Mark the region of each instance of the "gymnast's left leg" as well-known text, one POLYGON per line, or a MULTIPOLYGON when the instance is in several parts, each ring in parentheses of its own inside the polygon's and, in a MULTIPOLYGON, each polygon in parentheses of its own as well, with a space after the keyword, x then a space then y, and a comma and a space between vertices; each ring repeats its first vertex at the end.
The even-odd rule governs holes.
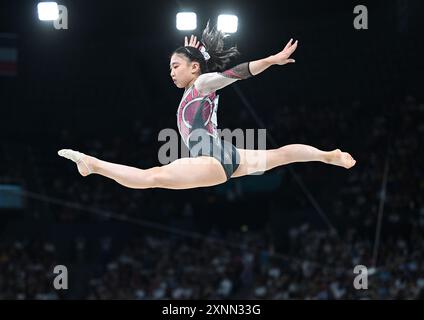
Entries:
POLYGON ((276 149, 264 150, 257 150, 237 149, 240 155, 240 164, 236 171, 232 174, 231 178, 239 177, 257 172, 263 172, 279 166, 286 165, 291 163, 316 161, 343 167, 348 169, 354 166, 356 162, 349 153, 343 152, 339 149, 331 151, 323 151, 309 145, 301 144, 291 144, 276 149))

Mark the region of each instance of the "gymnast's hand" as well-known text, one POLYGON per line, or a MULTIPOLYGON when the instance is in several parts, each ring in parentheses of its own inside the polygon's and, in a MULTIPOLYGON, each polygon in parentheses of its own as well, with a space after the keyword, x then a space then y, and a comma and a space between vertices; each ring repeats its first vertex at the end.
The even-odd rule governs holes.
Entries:
POLYGON ((191 35, 190 40, 190 42, 188 42, 188 40, 187 36, 185 37, 184 46, 191 46, 197 48, 199 48, 200 44, 200 43, 201 42, 197 41, 197 37, 193 35, 191 35))
POLYGON ((269 61, 273 64, 280 65, 284 65, 288 63, 293 63, 296 61, 293 59, 289 59, 292 53, 296 50, 298 41, 297 40, 293 43, 292 44, 293 39, 290 39, 290 40, 286 45, 282 51, 276 54, 269 57, 269 61))

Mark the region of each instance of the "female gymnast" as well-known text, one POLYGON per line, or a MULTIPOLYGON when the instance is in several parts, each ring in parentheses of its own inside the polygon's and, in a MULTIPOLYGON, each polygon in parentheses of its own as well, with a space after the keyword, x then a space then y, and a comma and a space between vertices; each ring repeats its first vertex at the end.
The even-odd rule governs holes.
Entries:
POLYGON ((217 100, 216 91, 237 81, 255 76, 273 65, 283 65, 296 62, 290 57, 297 47, 299 41, 290 40, 281 52, 259 60, 241 63, 230 69, 225 69, 230 60, 239 54, 237 48, 224 49, 225 34, 208 24, 203 32, 201 42, 193 34, 189 41, 186 36, 184 45, 173 52, 170 61, 170 76, 177 87, 185 90, 177 111, 177 123, 180 134, 190 153, 188 158, 180 158, 166 165, 143 169, 107 162, 71 149, 58 150, 59 155, 75 162, 81 175, 97 174, 114 180, 125 187, 139 189, 153 188, 184 189, 207 187, 224 183, 230 179, 268 170, 280 166, 298 162, 317 161, 350 169, 356 162, 350 154, 337 149, 330 151, 323 151, 309 145, 299 144, 289 144, 276 149, 260 150, 240 149, 218 137, 216 120, 217 100), (195 140, 193 132, 201 132, 195 140), (259 156, 266 161, 261 163, 257 161, 259 156))

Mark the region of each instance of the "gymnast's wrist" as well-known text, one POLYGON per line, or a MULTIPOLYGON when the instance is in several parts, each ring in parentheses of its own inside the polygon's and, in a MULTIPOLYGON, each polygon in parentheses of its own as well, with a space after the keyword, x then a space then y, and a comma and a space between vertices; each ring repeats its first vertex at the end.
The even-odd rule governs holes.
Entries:
POLYGON ((271 55, 263 59, 268 65, 269 66, 275 65, 276 63, 274 55, 271 55))

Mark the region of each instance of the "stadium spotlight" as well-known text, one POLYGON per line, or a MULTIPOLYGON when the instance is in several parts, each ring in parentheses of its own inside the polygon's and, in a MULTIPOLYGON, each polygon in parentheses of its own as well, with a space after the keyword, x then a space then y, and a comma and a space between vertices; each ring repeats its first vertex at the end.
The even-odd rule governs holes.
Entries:
POLYGON ((176 16, 176 26, 178 30, 195 30, 197 27, 197 18, 196 13, 192 12, 178 12, 176 16))
POLYGON ((59 11, 58 4, 55 2, 39 2, 37 6, 39 20, 44 21, 51 21, 55 20, 59 18, 59 11))
POLYGON ((219 30, 225 33, 234 33, 237 31, 238 23, 238 18, 236 15, 232 15, 222 14, 218 16, 217 26, 218 30, 219 30))

